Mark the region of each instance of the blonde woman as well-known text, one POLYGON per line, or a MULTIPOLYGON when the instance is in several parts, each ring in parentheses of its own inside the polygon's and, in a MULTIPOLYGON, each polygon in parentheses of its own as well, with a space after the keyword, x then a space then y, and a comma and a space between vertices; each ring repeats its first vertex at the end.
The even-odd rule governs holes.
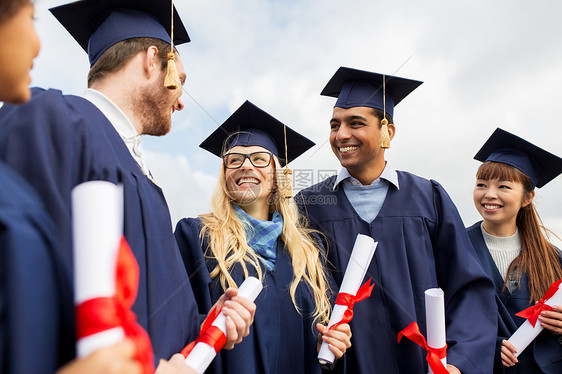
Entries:
POLYGON ((311 141, 298 134, 252 104, 246 101, 226 122, 202 143, 201 147, 223 158, 218 183, 211 203, 213 212, 199 217, 181 220, 176 227, 176 236, 201 313, 209 308, 226 288, 238 286, 249 274, 258 277, 265 285, 256 302, 255 320, 247 337, 231 351, 221 353, 208 372, 235 373, 319 373, 321 369, 317 359, 317 343, 323 339, 339 359, 350 346, 350 325, 344 324, 328 332, 322 324, 328 321, 330 310, 331 281, 324 269, 325 256, 315 233, 306 228, 292 200, 287 198, 283 176, 281 156, 291 161, 313 145, 311 141), (317 330, 323 333, 317 338, 317 330))

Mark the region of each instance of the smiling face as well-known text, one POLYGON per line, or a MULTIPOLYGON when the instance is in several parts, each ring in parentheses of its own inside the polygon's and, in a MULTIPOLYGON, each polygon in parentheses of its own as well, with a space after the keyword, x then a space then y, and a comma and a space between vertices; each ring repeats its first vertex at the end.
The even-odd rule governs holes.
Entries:
POLYGON ((33 60, 38 54, 40 47, 40 42, 33 25, 34 8, 32 2, 20 7, 14 15, 8 19, 0 22, 0 101, 16 103, 22 103, 30 99, 30 94, 29 85, 31 81, 29 73, 33 65, 33 60))
MULTIPOLYGON (((250 206, 262 208, 269 207, 268 200, 273 191, 275 172, 273 159, 266 167, 259 168, 254 166, 247 157, 240 168, 234 169, 225 169, 225 177, 228 194, 234 201, 234 202, 242 207, 246 207, 250 206)), ((256 152, 270 152, 264 148, 259 146, 235 146, 226 153, 250 154, 256 152)))
POLYGON ((494 179, 486 180, 478 179, 474 190, 474 202, 478 211, 485 221, 496 226, 512 227, 514 233, 515 231, 517 214, 524 204, 524 191, 521 182, 516 182, 494 179))
MULTIPOLYGON (((356 107, 345 109, 337 107, 333 109, 333 117, 330 122, 330 143, 332 150, 342 165, 356 178, 364 184, 369 184, 381 174, 385 166, 384 155, 384 150, 379 147, 380 136, 381 134, 379 118, 374 115, 373 109, 366 107, 356 107)), ((394 127, 391 123, 388 127, 391 140, 394 134, 394 127)))
POLYGON ((530 184, 529 179, 525 176, 514 167, 501 163, 485 162, 478 171, 476 183, 473 194, 474 203, 476 208, 484 220, 484 227, 488 233, 498 236, 509 236, 516 232, 516 223, 518 214, 521 209, 531 204, 534 196, 534 192, 531 185, 526 188, 522 180, 525 179, 526 183, 530 184))

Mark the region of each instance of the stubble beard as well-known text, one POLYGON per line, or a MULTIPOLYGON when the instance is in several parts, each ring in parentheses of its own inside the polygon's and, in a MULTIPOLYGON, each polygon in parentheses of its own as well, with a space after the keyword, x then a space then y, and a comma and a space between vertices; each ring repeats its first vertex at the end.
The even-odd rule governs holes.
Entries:
POLYGON ((139 93, 136 109, 138 117, 142 122, 143 134, 155 136, 162 136, 167 134, 171 128, 171 112, 172 104, 170 104, 170 92, 162 83, 159 88, 143 88, 139 93))

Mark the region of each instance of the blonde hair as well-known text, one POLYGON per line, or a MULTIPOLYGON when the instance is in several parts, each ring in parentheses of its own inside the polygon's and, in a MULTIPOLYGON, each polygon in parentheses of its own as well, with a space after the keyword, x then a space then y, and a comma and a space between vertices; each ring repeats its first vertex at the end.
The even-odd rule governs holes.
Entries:
MULTIPOLYGON (((315 305, 313 316, 315 321, 327 324, 331 309, 329 298, 332 291, 329 286, 325 269, 323 265, 326 260, 324 251, 320 250, 318 240, 314 237, 315 231, 307 228, 306 222, 292 199, 287 199, 279 197, 275 187, 270 198, 270 212, 279 211, 284 221, 281 237, 292 262, 293 272, 293 278, 290 287, 290 297, 297 311, 301 312, 297 304, 295 294, 301 280, 305 282, 314 297, 315 305)), ((229 271, 238 262, 242 267, 245 277, 249 275, 248 266, 252 266, 255 270, 259 279, 263 280, 263 273, 258 257, 252 248, 248 245, 244 225, 235 213, 233 200, 229 196, 226 184, 224 164, 221 164, 218 182, 211 201, 212 213, 200 215, 203 225, 200 234, 201 241, 207 238, 208 246, 205 250, 205 256, 216 259, 217 265, 211 272, 210 276, 214 279, 218 277, 223 289, 230 287, 237 287, 229 271)), ((280 176, 283 172, 275 171, 275 184, 280 185, 280 176)), ((274 170, 279 164, 278 159, 273 155, 274 170)))

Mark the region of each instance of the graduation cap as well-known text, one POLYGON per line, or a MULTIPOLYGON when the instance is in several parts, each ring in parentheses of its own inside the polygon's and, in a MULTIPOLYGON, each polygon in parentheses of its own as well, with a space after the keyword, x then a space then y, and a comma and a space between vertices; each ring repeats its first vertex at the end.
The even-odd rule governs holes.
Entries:
POLYGON ((49 9, 57 19, 88 54, 91 67, 105 51, 115 44, 126 39, 145 37, 156 38, 171 44, 179 45, 190 41, 188 34, 171 0, 82 0, 49 9))
POLYGON ((261 146, 280 158, 283 166, 295 159, 316 144, 302 135, 301 135, 249 101, 245 101, 227 120, 201 143, 200 147, 222 158, 224 150, 228 150, 236 146, 261 146), (231 136, 238 132, 237 136, 231 136))
POLYGON ((518 169, 529 177, 534 187, 540 188, 548 183, 562 172, 562 158, 544 150, 525 140, 498 127, 474 157, 478 161, 484 162, 488 161, 508 164, 518 169))
POLYGON ((340 67, 321 92, 321 95, 333 97, 338 97, 335 106, 346 109, 354 107, 369 107, 385 111, 392 117, 394 108, 398 103, 424 82, 414 80, 344 67, 340 67))
MULTIPOLYGON (((200 147, 220 157, 224 156, 223 151, 228 150, 236 146, 260 146, 266 149, 279 158, 282 168, 316 144, 302 135, 301 135, 247 100, 217 129, 201 143, 200 147)), ((286 167, 284 171, 285 178, 281 181, 282 185, 278 186, 282 196, 288 198, 292 196, 292 187, 290 181, 291 170, 286 167)))
POLYGON ((386 113, 392 118, 394 108, 398 103, 424 82, 393 76, 360 70, 344 67, 340 67, 321 92, 321 95, 333 97, 337 97, 335 107, 347 109, 354 107, 368 107, 378 109, 384 112, 384 117, 381 121, 381 133, 380 148, 390 148, 390 140, 387 129, 388 121, 386 118, 386 113))

